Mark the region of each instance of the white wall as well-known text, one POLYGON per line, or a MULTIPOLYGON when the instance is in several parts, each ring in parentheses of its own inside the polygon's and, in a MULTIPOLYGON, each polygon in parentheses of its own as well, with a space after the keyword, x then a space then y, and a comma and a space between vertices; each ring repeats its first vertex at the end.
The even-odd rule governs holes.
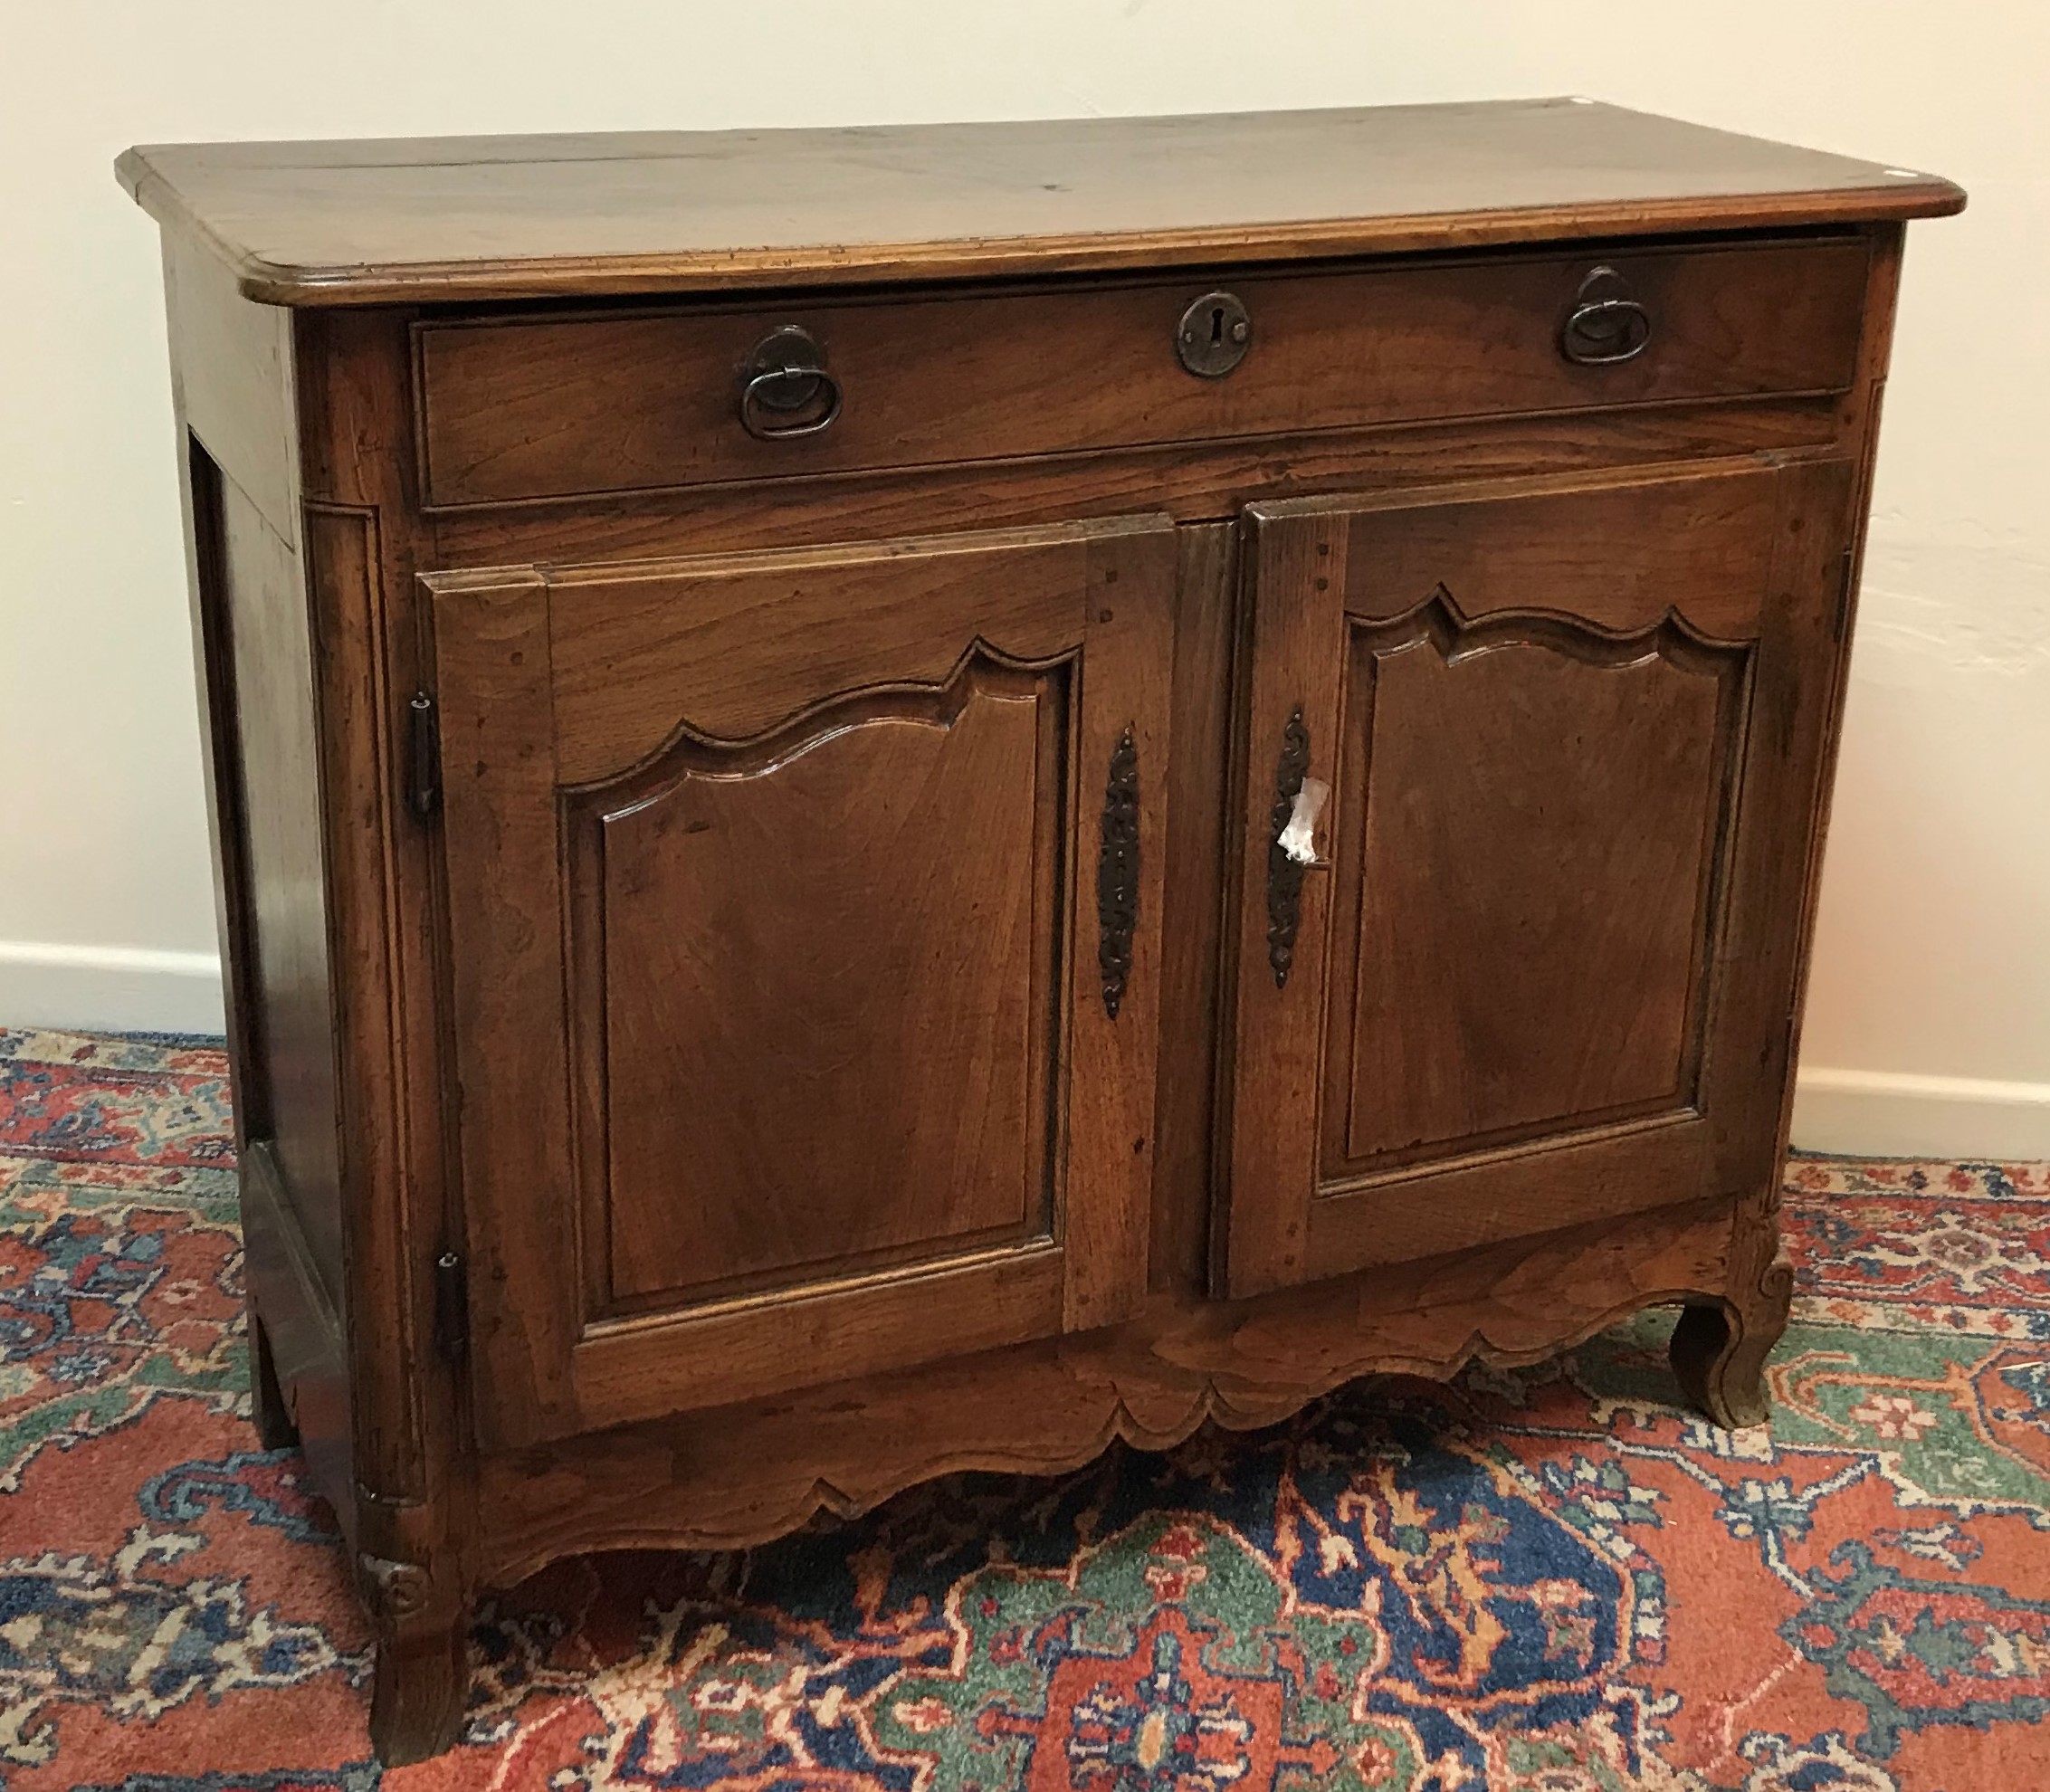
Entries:
POLYGON ((0 340, 8 345, 0 444, 0 1021, 210 1028, 219 1018, 153 229, 112 185, 110 160, 132 140, 863 121, 1347 104, 1577 92, 1948 174, 1972 190, 1969 214, 1913 231, 1805 1055, 1801 1137, 1831 1146, 2050 1154, 2050 109, 2042 105, 2050 12, 2026 0, 1944 5, 1886 0, 1698 0, 1573 14, 1510 0, 1440 0, 1435 5, 1221 0, 865 0, 862 3, 364 0, 345 8, 269 0, 74 0, 62 6, 0 0, 0 340))

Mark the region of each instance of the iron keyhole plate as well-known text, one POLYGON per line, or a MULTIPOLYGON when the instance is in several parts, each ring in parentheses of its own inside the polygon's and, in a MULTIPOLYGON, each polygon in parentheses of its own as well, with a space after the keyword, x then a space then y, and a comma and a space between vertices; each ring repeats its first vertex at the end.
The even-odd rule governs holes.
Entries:
POLYGON ((1239 366, 1252 344, 1252 324, 1247 308, 1238 297, 1227 291, 1213 291, 1193 300, 1181 315, 1176 332, 1176 349, 1182 366, 1192 374, 1204 378, 1220 378, 1239 366))

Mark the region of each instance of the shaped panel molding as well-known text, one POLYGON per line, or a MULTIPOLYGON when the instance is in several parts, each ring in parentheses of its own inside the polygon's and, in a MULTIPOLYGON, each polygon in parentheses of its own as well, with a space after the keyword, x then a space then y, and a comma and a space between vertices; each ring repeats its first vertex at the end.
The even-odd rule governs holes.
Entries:
POLYGON ((749 745, 726 748, 686 738, 640 775, 571 798, 571 891, 583 1088, 581 1176, 595 1308, 614 1314, 795 1285, 1051 1235, 1054 1192, 1051 1165, 1069 708, 1067 669, 1012 667, 977 648, 942 687, 856 692, 749 745))
POLYGON ((1736 772, 1746 651, 1703 643, 1675 616, 1626 635, 1557 616, 1504 613, 1470 624, 1443 586, 1402 618, 1352 627, 1343 727, 1345 763, 1327 1038, 1323 1178, 1327 1183, 1542 1136, 1691 1107, 1699 1070, 1736 772))

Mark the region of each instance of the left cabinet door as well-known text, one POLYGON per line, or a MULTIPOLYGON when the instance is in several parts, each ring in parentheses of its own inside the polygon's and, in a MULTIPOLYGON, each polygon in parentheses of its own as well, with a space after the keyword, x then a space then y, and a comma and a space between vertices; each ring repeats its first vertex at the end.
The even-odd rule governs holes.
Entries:
POLYGON ((425 576, 439 715, 450 996, 475 1406, 482 1443, 501 1448, 1109 1323, 1134 1311, 1146 1289, 1174 545, 1167 518, 1130 518, 1028 529, 563 570, 525 568, 425 576))

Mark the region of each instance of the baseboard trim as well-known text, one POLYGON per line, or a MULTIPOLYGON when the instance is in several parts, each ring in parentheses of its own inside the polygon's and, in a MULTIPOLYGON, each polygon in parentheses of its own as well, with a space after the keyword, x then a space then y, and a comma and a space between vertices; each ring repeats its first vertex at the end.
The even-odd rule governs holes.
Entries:
POLYGON ((215 953, 0 940, 0 1025, 134 1032, 218 1034, 224 1030, 224 1010, 220 964, 215 953))
POLYGON ((1791 1141, 1798 1149, 1848 1155, 1989 1161, 2050 1160, 2050 1084, 1876 1072, 1817 1066, 1800 1070, 1797 1082, 1791 1141))

